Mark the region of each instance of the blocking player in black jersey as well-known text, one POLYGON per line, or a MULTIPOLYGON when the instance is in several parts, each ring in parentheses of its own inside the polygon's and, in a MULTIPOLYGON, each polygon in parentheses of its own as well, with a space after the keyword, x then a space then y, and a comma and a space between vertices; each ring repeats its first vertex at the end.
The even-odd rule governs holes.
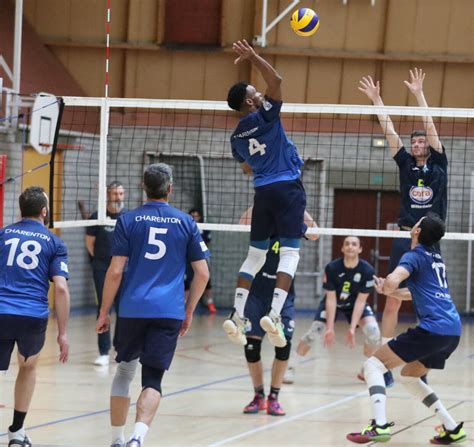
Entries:
MULTIPOLYGON (((327 348, 333 345, 335 336, 334 323, 338 312, 342 312, 350 325, 346 337, 347 344, 352 348, 356 346, 355 337, 356 328, 360 326, 365 336, 364 353, 366 357, 370 357, 380 344, 380 331, 373 312, 366 300, 374 287, 374 268, 366 261, 358 257, 362 251, 360 238, 353 236, 348 236, 344 240, 341 250, 344 256, 331 261, 325 268, 323 288, 326 292, 316 313, 314 321, 306 334, 302 337, 284 378, 284 383, 293 383, 296 366, 309 351, 314 343, 318 339, 324 338, 324 344, 327 348)), ((391 385, 393 381, 390 372, 386 376, 387 387, 391 385)), ((358 378, 364 380, 364 376, 359 373, 358 378)))
MULTIPOLYGON (((399 168, 401 203, 398 224, 401 230, 408 231, 424 216, 429 212, 433 212, 440 216, 442 220, 446 220, 447 206, 447 167, 448 163, 445 150, 440 141, 432 117, 428 116, 422 117, 425 130, 414 130, 411 135, 411 146, 409 151, 405 148, 401 139, 395 130, 393 123, 388 115, 379 114, 378 118, 391 150, 391 154, 399 168)), ((394 337, 401 301, 388 295, 382 319, 382 342, 385 343, 394 337)), ((420 69, 415 68, 410 74, 410 81, 403 81, 416 100, 420 107, 428 107, 423 91, 423 82, 426 74, 420 69)), ((366 94, 375 106, 384 106, 380 94, 380 85, 378 80, 375 84, 371 76, 361 78, 359 90, 366 94)), ((389 266, 389 274, 396 268, 403 254, 410 250, 411 242, 409 238, 404 239, 396 238, 393 242, 389 266)), ((401 287, 406 289, 406 285, 402 283, 401 287)))
MULTIPOLYGON (((289 289, 288 296, 281 311, 281 318, 286 344, 282 347, 275 347, 275 356, 272 367, 271 382, 268 399, 265 398, 263 375, 263 367, 261 359, 261 345, 266 333, 260 325, 260 319, 267 314, 271 306, 280 256, 280 241, 276 238, 272 238, 270 242, 270 248, 267 253, 265 263, 253 280, 249 295, 245 307, 245 313, 251 324, 251 328, 246 334, 247 343, 244 348, 245 355, 255 394, 251 402, 243 408, 243 414, 255 414, 266 410, 267 414, 274 416, 284 416, 285 412, 280 404, 278 399, 283 377, 287 367, 291 348, 291 341, 295 326, 294 321, 295 308, 294 304, 295 290, 293 280, 289 289)), ((251 223, 252 208, 248 208, 239 221, 240 225, 247 225, 251 223)), ((308 227, 317 228, 316 224, 309 214, 305 211, 305 222, 308 227)), ((308 237, 315 241, 319 235, 312 235, 308 237)))

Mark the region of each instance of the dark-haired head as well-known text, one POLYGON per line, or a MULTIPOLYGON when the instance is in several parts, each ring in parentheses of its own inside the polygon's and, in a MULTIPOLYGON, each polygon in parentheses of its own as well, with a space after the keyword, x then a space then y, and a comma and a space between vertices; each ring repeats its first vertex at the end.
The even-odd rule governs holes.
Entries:
POLYGON ((415 137, 426 137, 426 135, 427 135, 425 130, 422 130, 418 129, 413 131, 410 136, 411 139, 415 137))
POLYGON ((173 181, 172 170, 170 166, 164 163, 157 163, 149 166, 145 169, 143 180, 144 189, 148 198, 158 200, 163 199, 167 200, 170 193, 173 181))
POLYGON ((446 229, 444 221, 435 213, 428 213, 426 217, 423 218, 419 224, 418 242, 423 245, 430 247, 440 241, 444 235, 446 229))
POLYGON ((227 101, 230 108, 236 111, 240 111, 246 97, 248 84, 243 82, 238 82, 231 87, 228 92, 227 101))
POLYGON ((46 224, 48 210, 48 199, 45 193, 44 188, 37 186, 33 186, 26 189, 19 197, 19 205, 22 218, 37 218, 42 217, 46 224))

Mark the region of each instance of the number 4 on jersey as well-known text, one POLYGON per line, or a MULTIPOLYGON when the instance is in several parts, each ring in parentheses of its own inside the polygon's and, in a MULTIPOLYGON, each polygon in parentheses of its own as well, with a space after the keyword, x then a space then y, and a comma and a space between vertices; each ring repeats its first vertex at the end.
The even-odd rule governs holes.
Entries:
POLYGON ((249 140, 249 152, 251 156, 257 154, 255 153, 260 153, 260 155, 264 155, 265 153, 266 144, 260 144, 257 139, 252 138, 250 139, 249 140))

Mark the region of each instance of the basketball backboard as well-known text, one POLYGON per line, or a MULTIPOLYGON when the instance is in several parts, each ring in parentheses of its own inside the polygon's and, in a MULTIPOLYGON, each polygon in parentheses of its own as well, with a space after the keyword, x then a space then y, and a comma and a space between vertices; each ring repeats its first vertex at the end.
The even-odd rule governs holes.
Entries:
POLYGON ((49 154, 52 150, 57 122, 59 114, 59 107, 57 98, 53 95, 46 93, 39 93, 35 100, 32 111, 31 116, 29 139, 29 144, 38 152, 42 154, 49 154))

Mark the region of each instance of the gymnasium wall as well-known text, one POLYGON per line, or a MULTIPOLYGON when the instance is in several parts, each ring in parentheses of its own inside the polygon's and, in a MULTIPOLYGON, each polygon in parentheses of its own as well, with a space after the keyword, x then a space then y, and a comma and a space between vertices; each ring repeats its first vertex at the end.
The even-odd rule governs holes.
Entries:
MULTIPOLYGON (((471 0, 376 0, 373 8, 369 0, 348 0, 345 6, 341 0, 313 0, 301 2, 301 6, 312 7, 319 13, 321 20, 320 30, 312 38, 302 38, 295 35, 289 27, 289 17, 285 17, 268 35, 268 47, 259 50, 284 76, 284 97, 286 102, 329 103, 367 103, 367 99, 357 90, 358 81, 362 75, 371 74, 382 81, 382 94, 387 104, 412 105, 413 101, 402 81, 407 78, 409 67, 420 66, 427 72, 426 91, 430 106, 472 107, 474 103, 472 84, 474 61, 472 42, 474 38, 474 11, 471 0)), ((220 100, 225 98, 229 84, 244 78, 261 87, 262 79, 246 64, 233 65, 232 42, 243 37, 249 41, 260 32, 262 2, 258 0, 172 0, 173 5, 181 5, 181 13, 178 18, 172 16, 167 4, 171 0, 113 0, 112 5, 110 84, 110 97, 172 98, 220 100), (221 25, 220 38, 215 45, 167 45, 166 25, 181 28, 176 34, 192 38, 192 10, 202 11, 208 6, 207 15, 218 14, 221 25)), ((104 92, 105 28, 105 1, 50 0, 24 0, 24 14, 45 43, 61 61, 89 96, 102 96, 104 92)), ((268 0, 268 23, 289 4, 288 0, 268 0)), ((204 13, 194 19, 204 28, 204 13)))

